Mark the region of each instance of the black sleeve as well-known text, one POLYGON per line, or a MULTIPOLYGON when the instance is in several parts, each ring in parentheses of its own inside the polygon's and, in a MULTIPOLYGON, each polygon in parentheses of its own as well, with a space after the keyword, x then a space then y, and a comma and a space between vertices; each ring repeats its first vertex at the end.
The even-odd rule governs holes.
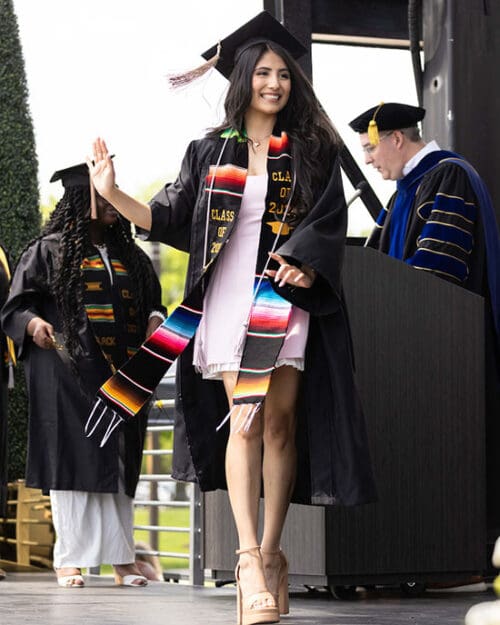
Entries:
POLYGON ((311 288, 292 287, 287 285, 280 288, 273 282, 275 290, 294 304, 313 314, 320 315, 333 313, 338 309, 342 298, 342 273, 347 225, 347 210, 338 159, 335 160, 327 186, 322 195, 285 244, 278 248, 277 253, 285 257, 290 262, 298 266, 308 265, 316 271, 316 278, 311 288))
POLYGON ((48 265, 43 251, 41 242, 39 241, 26 250, 21 257, 13 274, 10 292, 6 302, 1 311, 1 321, 3 331, 14 340, 19 349, 19 358, 24 354, 26 340, 32 341, 26 334, 26 327, 30 320, 38 316, 43 317, 41 311, 43 307, 42 301, 48 294, 48 280, 47 271, 48 265))

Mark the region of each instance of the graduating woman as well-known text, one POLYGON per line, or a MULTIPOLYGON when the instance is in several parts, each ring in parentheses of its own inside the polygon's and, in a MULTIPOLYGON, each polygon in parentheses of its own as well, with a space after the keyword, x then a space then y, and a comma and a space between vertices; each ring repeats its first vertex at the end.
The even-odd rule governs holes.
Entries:
MULTIPOLYGON (((150 238, 190 252, 185 301, 161 327, 147 349, 174 357, 180 352, 173 474, 180 480, 196 480, 204 491, 227 486, 239 538, 238 585, 238 622, 243 624, 279 622, 280 613, 288 613, 287 561, 279 546, 289 501, 318 504, 356 504, 374 500, 374 488, 364 422, 354 384, 349 328, 342 294, 341 275, 347 215, 338 162, 340 141, 295 59, 304 53, 304 47, 265 11, 203 55, 210 59, 205 66, 176 79, 180 84, 213 65, 231 80, 225 102, 226 118, 221 126, 188 146, 178 179, 159 192, 148 206, 134 200, 115 186, 113 166, 103 139, 94 142, 93 180, 100 193, 129 219, 148 232, 150 238), (264 494, 265 521, 260 545, 257 530, 260 492, 264 494)), ((157 382, 145 375, 148 354, 143 353, 134 370, 127 369, 128 382, 117 374, 100 395, 119 412, 118 397, 124 398, 132 374, 137 376, 130 392, 129 415, 141 389, 157 382)))
POLYGON ((95 197, 96 215, 91 219, 91 193, 88 167, 84 164, 56 172, 51 181, 61 179, 65 190, 41 236, 30 244, 21 256, 13 277, 10 295, 2 311, 3 329, 15 342, 24 361, 30 404, 26 485, 50 493, 55 532, 54 563, 59 585, 65 587, 84 587, 81 567, 93 567, 105 563, 114 564, 116 583, 135 586, 145 585, 147 581, 136 568, 133 535, 133 499, 140 471, 146 420, 145 413, 111 435, 106 449, 99 448, 99 441, 85 436, 84 428, 96 391, 103 382, 134 353, 147 335, 154 331, 164 318, 160 286, 148 257, 133 241, 129 224, 100 196, 95 197))

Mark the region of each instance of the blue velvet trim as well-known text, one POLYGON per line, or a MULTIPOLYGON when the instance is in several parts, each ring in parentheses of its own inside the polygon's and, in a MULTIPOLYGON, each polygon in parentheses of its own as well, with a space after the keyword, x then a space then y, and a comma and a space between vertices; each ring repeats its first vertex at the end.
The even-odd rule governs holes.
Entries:
POLYGON ((436 252, 423 248, 419 248, 415 254, 409 259, 405 261, 409 265, 428 270, 440 272, 460 282, 465 280, 468 272, 466 263, 462 262, 456 258, 441 252, 436 252))
POLYGON ((446 224, 433 222, 434 223, 427 223, 422 230, 420 241, 427 238, 434 239, 441 242, 454 244, 460 247, 467 253, 471 252, 473 244, 473 238, 472 234, 446 224))
POLYGON ((442 150, 428 153, 407 176, 397 182, 397 193, 396 200, 392 209, 389 227, 390 229, 390 245, 388 254, 401 260, 403 256, 409 217, 412 209, 418 184, 420 180, 429 170, 433 168, 445 157, 454 154, 442 150))

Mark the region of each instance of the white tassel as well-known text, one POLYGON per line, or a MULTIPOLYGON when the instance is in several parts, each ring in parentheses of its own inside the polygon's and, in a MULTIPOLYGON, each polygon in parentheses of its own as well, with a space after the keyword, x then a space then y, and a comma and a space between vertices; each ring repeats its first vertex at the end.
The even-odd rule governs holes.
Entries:
POLYGON ((101 449, 106 443, 113 432, 124 420, 124 419, 119 416, 115 411, 112 411, 113 416, 103 437, 100 444, 101 449))
POLYGON ((216 431, 219 431, 230 418, 232 413, 236 406, 233 405, 233 406, 226 415, 220 423, 216 428, 216 431))
POLYGON ((241 428, 238 424, 240 420, 243 416, 244 419, 244 410, 242 405, 236 405, 232 407, 237 408, 238 412, 238 413, 232 424, 231 431, 237 433, 239 432, 241 428))
POLYGON ((248 432, 252 425, 254 419, 261 406, 261 402, 254 404, 249 404, 239 405, 240 413, 237 418, 234 425, 234 432, 238 433, 243 430, 244 432, 248 432), (241 424, 237 427, 237 423, 240 418, 242 415, 242 420, 241 424))
POLYGON ((262 403, 260 402, 254 404, 243 404, 233 405, 232 407, 218 426, 215 431, 219 431, 230 418, 234 411, 238 410, 238 413, 231 428, 233 432, 238 433, 242 430, 248 432, 252 425, 255 416, 261 407, 262 403), (239 424, 240 419, 241 423, 239 424))
POLYGON ((106 404, 97 421, 89 434, 88 430, 90 426, 92 418, 96 410, 102 402, 102 401, 99 397, 87 421, 85 426, 84 431, 87 437, 91 436, 99 424, 101 420, 107 409, 106 404))

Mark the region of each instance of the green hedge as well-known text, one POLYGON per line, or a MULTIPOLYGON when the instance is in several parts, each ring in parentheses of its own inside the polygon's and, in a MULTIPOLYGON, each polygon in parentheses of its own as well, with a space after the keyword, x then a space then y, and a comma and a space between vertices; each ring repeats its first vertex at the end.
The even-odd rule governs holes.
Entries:
MULTIPOLYGON (((17 20, 13 7, 12 0, 0 0, 0 239, 14 263, 28 241, 37 236, 40 228, 40 217, 38 201, 37 163, 33 127, 28 105, 28 92, 17 20)), ((21 367, 17 368, 16 387, 9 395, 9 479, 16 479, 24 476, 27 434, 27 400, 21 367)))

